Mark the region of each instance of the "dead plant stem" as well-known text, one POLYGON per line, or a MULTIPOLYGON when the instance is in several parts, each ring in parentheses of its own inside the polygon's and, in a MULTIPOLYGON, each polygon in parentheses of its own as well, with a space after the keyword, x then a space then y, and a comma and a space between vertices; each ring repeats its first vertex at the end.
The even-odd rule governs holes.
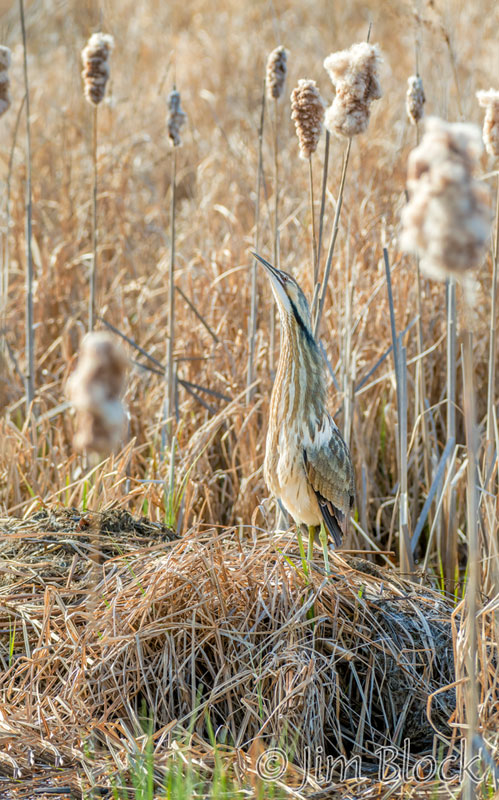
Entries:
POLYGON ((334 249, 339 229, 339 222, 344 192, 345 182, 352 141, 351 136, 348 141, 343 161, 342 173, 336 206, 332 235, 326 263, 324 277, 319 295, 318 306, 317 310, 312 309, 312 317, 314 320, 314 335, 317 339, 322 314, 324 306, 328 282, 330 274, 334 249))
POLYGON ((29 415, 35 392, 34 324, 33 293, 34 277, 32 251, 32 169, 29 88, 27 57, 27 45, 24 6, 23 0, 19 0, 23 47, 23 60, 26 106, 26 152, 27 172, 26 195, 26 302, 25 325, 26 349, 26 374, 25 379, 26 415, 29 415))
POLYGON ((88 329, 93 332, 95 316, 95 306, 97 263, 98 229, 97 231, 97 203, 98 181, 97 158, 97 137, 98 115, 98 107, 93 105, 92 124, 92 152, 93 174, 92 213, 92 259, 90 273, 89 304, 89 316, 88 329))

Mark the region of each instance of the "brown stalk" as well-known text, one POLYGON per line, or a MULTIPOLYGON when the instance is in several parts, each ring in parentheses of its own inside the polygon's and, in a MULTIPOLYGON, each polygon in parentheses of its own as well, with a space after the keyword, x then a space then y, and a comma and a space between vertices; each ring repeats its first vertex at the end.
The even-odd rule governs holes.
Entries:
POLYGON ((26 105, 26 152, 27 172, 26 195, 26 302, 25 325, 26 351, 26 374, 25 378, 26 396, 26 417, 30 414, 35 392, 35 352, 33 297, 34 276, 32 250, 32 173, 31 144, 30 105, 27 54, 27 47, 24 4, 23 0, 19 0, 19 4, 23 46, 23 63, 26 105))

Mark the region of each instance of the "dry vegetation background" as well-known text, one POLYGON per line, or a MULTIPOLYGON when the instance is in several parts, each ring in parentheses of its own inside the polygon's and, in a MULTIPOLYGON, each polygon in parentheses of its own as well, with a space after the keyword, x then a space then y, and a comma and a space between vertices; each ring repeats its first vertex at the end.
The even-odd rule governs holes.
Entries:
MULTIPOLYGON (((0 41, 12 48, 12 109, 0 121, 0 232, 3 254, 9 245, 10 277, 4 336, 9 346, 0 353, 0 512, 20 519, 53 504, 104 510, 116 503, 155 522, 171 522, 172 482, 178 499, 186 486, 176 521, 181 534, 220 527, 252 542, 275 521, 273 510, 260 505, 267 496, 261 469, 271 388, 268 323, 272 297, 264 274, 259 275, 259 310, 256 361, 257 386, 250 405, 245 399, 250 299, 250 249, 253 245, 260 103, 267 54, 281 42, 290 50, 287 88, 279 109, 281 262, 311 295, 311 233, 307 163, 300 160, 288 98, 299 78, 314 78, 328 103, 335 95, 321 63, 329 53, 365 39, 369 23, 385 57, 381 75, 384 97, 374 105, 369 131, 353 142, 339 236, 322 326, 322 341, 341 390, 331 390, 331 408, 350 441, 357 482, 357 519, 366 536, 351 527, 346 548, 394 551, 388 559, 397 564, 398 523, 395 378, 390 354, 371 376, 370 371, 392 344, 382 248, 386 242, 391 262, 397 330, 406 330, 409 410, 409 514, 413 531, 430 486, 424 477, 421 424, 414 409, 416 340, 416 286, 413 260, 399 252, 398 238, 408 152, 415 145, 415 129, 407 122, 404 105, 407 77, 415 72, 415 36, 420 35, 420 69, 427 97, 426 112, 454 120, 463 117, 482 124, 475 91, 498 85, 498 5, 492 0, 420 3, 420 26, 411 3, 304 0, 298 3, 192 0, 188 3, 147 0, 101 2, 45 0, 26 4, 32 125, 33 248, 36 277, 36 424, 25 419, 24 394, 25 153, 23 116, 14 142, 16 118, 23 95, 22 50, 17 7, 0 6, 0 41), (88 272, 91 249, 91 114, 82 92, 80 51, 95 29, 111 33, 115 40, 108 91, 99 112, 99 259, 97 313, 165 365, 166 350, 171 154, 166 132, 166 97, 175 81, 189 119, 178 156, 176 284, 194 304, 212 331, 207 331, 178 293, 175 354, 179 379, 212 391, 178 389, 178 447, 174 465, 160 458, 160 424, 165 381, 134 348, 126 398, 130 414, 129 442, 122 453, 97 466, 89 480, 82 460, 72 449, 73 416, 64 405, 64 388, 87 324, 88 272), (7 176, 11 155, 10 228, 6 229, 7 176)), ((434 471, 446 441, 445 286, 425 281, 423 302, 426 390, 431 412, 429 463, 434 471)), ((478 422, 483 426, 486 409, 491 257, 478 273, 479 288, 473 321, 478 422)), ((461 411, 462 370, 458 364, 456 519, 459 533, 459 565, 464 575, 466 522, 464 429, 461 411)), ((261 254, 272 259, 273 156, 270 112, 265 127, 261 254)), ((332 138, 324 239, 329 242, 344 145, 332 138)), ((440 574, 438 542, 446 514, 428 554, 429 579, 437 586, 440 574)), ((491 669, 482 686, 495 685, 494 627, 482 656, 491 669)), ((498 535, 494 495, 485 539, 490 542, 498 535)), ((315 161, 316 198, 320 197, 323 141, 315 161)), ((264 566, 256 568, 255 586, 269 586, 264 566)), ((495 585, 492 569, 483 587, 486 601, 495 585)), ((497 696, 483 690, 492 720, 497 696)), ((428 529, 415 556, 425 556, 428 529)), ((185 567, 202 573, 202 560, 185 567)), ((101 695, 95 708, 108 708, 101 695)), ((484 173, 494 166, 483 157, 484 173)), ((237 558, 229 544, 226 558, 237 558)))

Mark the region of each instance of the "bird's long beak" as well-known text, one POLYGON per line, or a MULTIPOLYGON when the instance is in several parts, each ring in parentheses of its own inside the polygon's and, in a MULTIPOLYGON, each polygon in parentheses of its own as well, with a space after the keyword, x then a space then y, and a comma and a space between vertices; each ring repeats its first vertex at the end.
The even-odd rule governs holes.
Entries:
POLYGON ((279 308, 288 313, 291 309, 285 286, 285 282, 283 275, 279 269, 275 267, 256 253, 254 251, 252 254, 264 267, 269 276, 274 296, 279 308))
POLYGON ((283 281, 281 277, 280 270, 275 267, 262 257, 255 252, 251 251, 252 255, 265 267, 271 278, 276 280, 280 286, 283 286, 283 281))

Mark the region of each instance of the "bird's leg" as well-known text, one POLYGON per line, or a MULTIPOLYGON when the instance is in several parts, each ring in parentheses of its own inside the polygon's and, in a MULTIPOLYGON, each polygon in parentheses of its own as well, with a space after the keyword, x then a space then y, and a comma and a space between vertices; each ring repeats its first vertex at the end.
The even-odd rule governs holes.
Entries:
POLYGON ((330 575, 329 561, 328 552, 328 539, 327 532, 323 523, 321 521, 319 537, 323 548, 324 560, 325 572, 326 576, 330 575))
POLYGON ((308 525, 308 532, 309 536, 308 541, 308 550, 307 555, 308 561, 312 561, 313 555, 313 550, 315 534, 315 530, 316 526, 312 525, 308 525))

